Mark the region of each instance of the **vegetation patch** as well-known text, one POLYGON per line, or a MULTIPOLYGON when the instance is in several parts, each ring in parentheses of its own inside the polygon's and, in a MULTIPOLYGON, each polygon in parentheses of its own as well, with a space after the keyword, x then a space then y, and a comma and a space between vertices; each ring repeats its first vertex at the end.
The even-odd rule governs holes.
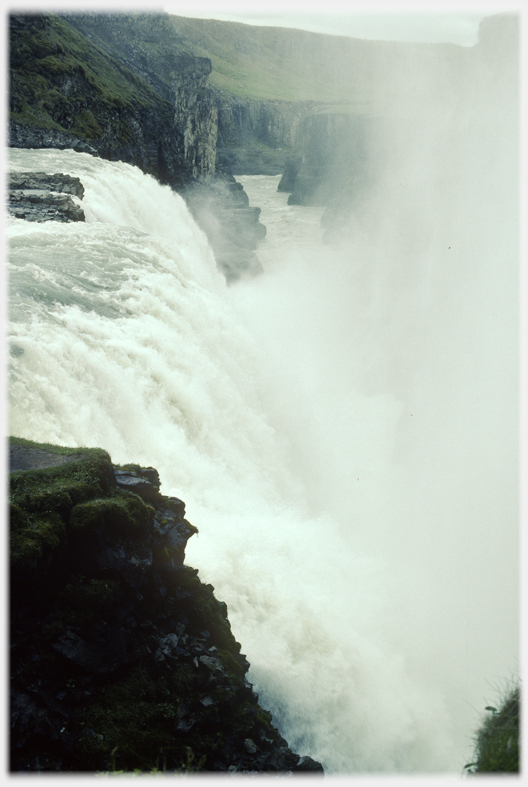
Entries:
MULTIPOLYGON (((82 138, 95 139, 100 135, 105 120, 116 110, 128 110, 135 115, 141 108, 154 108, 163 115, 170 116, 170 105, 158 95, 140 78, 92 44, 66 21, 54 14, 32 20, 31 16, 22 24, 17 16, 12 24, 10 47, 10 101, 11 119, 20 123, 42 128, 64 130, 82 138)), ((122 123, 118 133, 122 141, 130 142, 129 132, 122 123)))
POLYGON ((475 762, 470 763, 464 767, 471 774, 494 773, 519 773, 520 745, 520 687, 516 686, 508 691, 501 701, 499 709, 489 705, 486 709, 488 714, 477 733, 476 738, 475 762))
POLYGON ((43 636, 48 639, 53 639, 67 628, 81 628, 87 624, 97 623, 103 625, 108 625, 107 613, 116 599, 121 589, 120 581, 108 579, 88 578, 81 576, 74 576, 57 595, 55 602, 55 611, 43 622, 42 629, 43 636))
POLYGON ((109 489, 110 458, 107 453, 98 449, 68 449, 48 444, 42 444, 11 437, 10 446, 18 446, 25 450, 32 450, 37 464, 44 451, 46 455, 79 455, 79 460, 53 466, 15 471, 10 474, 10 492, 9 496, 10 514, 11 565, 15 579, 20 573, 40 580, 65 561, 66 556, 67 538, 67 524, 71 510, 78 504, 100 495, 109 489))
POLYGON ((59 515, 51 513, 44 517, 27 515, 19 506, 13 505, 10 511, 10 538, 11 566, 14 571, 26 574, 33 573, 38 571, 42 574, 47 574, 51 567, 53 559, 65 544, 66 538, 66 529, 64 523, 59 515))
POLYGON ((107 497, 93 499, 79 504, 74 507, 71 514, 70 525, 74 532, 86 531, 98 527, 106 528, 118 535, 123 535, 131 537, 138 537, 145 533, 150 516, 154 513, 153 507, 145 504, 139 496, 127 491, 115 490, 107 497))

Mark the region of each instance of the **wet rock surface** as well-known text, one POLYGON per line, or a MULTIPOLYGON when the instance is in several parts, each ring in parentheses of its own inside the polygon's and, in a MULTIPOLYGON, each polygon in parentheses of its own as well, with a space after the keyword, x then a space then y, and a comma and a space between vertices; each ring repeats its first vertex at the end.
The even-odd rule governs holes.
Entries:
POLYGON ((16 218, 38 222, 51 221, 68 222, 85 220, 84 212, 72 197, 82 199, 84 194, 84 188, 78 178, 63 174, 29 173, 11 173, 9 180, 9 213, 16 218))
POLYGON ((271 715, 258 705, 258 698, 246 677, 249 664, 231 631, 226 606, 215 598, 212 586, 201 582, 196 570, 184 565, 186 541, 198 530, 185 519, 185 504, 180 499, 161 495, 157 470, 133 465, 115 467, 106 453, 95 449, 72 449, 61 454, 52 446, 22 442, 11 446, 10 504, 11 515, 11 772, 151 771, 155 769, 169 771, 322 773, 322 767, 312 759, 294 754, 273 725, 271 715), (61 464, 50 464, 54 455, 61 464))
POLYGON ((224 274, 228 282, 235 281, 243 276, 261 273, 262 267, 255 251, 258 244, 266 235, 266 228, 259 220, 261 208, 249 206, 249 199, 241 184, 231 175, 220 174, 207 184, 194 184, 185 189, 182 194, 196 222, 205 233, 213 250, 218 267, 224 274))

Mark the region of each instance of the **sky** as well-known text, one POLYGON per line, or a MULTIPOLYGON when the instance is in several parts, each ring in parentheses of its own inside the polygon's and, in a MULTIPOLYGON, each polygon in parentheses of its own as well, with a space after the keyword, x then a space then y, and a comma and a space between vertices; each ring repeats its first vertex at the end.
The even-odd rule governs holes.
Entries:
POLYGON ((422 3, 415 11, 408 5, 399 12, 397 3, 383 6, 372 3, 363 7, 361 3, 324 3, 324 11, 309 3, 307 12, 301 10, 298 2, 293 9, 291 3, 266 3, 265 7, 253 4, 250 10, 236 9, 236 4, 213 3, 204 1, 197 3, 165 3, 164 8, 167 12, 182 16, 213 18, 250 24, 297 28, 317 32, 376 40, 415 41, 434 43, 450 42, 470 47, 476 43, 479 22, 486 13, 476 10, 472 12, 470 6, 466 12, 462 4, 457 12, 444 11, 440 3, 437 11, 424 13, 424 8, 436 6, 426 6, 422 3))
POLYGON ((7 7, 11 10, 25 9, 97 11, 128 10, 134 8, 138 10, 165 11, 180 16, 210 18, 256 25, 291 27, 317 32, 376 40, 409 41, 429 43, 454 43, 469 47, 476 43, 479 22, 486 15, 524 8, 525 0, 494 0, 459 0, 455 3, 451 0, 410 0, 406 2, 381 0, 332 0, 316 3, 311 0, 255 0, 251 4, 244 0, 169 0, 152 3, 146 0, 38 0, 8 0, 7 7))
POLYGON ((427 0, 410 0, 406 2, 381 0, 330 0, 301 3, 297 0, 257 0, 251 4, 237 0, 201 0, 173 2, 167 1, 163 6, 167 12, 183 16, 212 18, 249 24, 299 28, 310 31, 375 40, 410 41, 429 43, 454 43, 469 47, 476 43, 479 23, 484 16, 509 11, 524 10, 525 2, 474 0, 427 0))

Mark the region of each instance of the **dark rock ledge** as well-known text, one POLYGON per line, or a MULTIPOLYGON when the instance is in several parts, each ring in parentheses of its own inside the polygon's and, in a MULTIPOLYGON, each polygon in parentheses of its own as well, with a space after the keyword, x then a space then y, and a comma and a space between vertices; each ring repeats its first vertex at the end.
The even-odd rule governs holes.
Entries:
POLYGON ((249 206, 249 198, 241 183, 237 182, 233 176, 225 173, 219 173, 209 183, 194 183, 186 187, 181 193, 193 217, 198 225, 205 233, 215 256, 218 268, 222 271, 229 284, 246 275, 253 276, 262 273, 263 269, 255 251, 259 242, 266 236, 266 228, 259 220, 261 208, 249 206))
POLYGON ((216 600, 213 586, 201 583, 197 571, 184 564, 186 542, 198 530, 185 519, 185 504, 179 499, 161 495, 158 471, 133 465, 115 467, 107 453, 99 449, 69 449, 12 438, 10 442, 11 682, 11 772, 141 772, 162 771, 323 773, 321 764, 293 753, 273 725, 271 715, 261 707, 246 675, 249 665, 231 631, 225 604, 216 600))
POLYGON ((68 222, 85 220, 84 210, 72 199, 72 195, 82 200, 85 189, 78 178, 63 174, 29 173, 11 173, 9 180, 9 213, 16 218, 39 222, 50 221, 68 222))

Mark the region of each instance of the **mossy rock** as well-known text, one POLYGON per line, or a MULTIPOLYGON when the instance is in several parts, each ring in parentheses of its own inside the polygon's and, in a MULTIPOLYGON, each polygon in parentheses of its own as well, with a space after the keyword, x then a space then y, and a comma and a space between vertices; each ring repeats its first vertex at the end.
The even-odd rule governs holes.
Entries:
POLYGON ((98 762, 100 768, 122 769, 128 772, 135 770, 150 771, 155 767, 178 768, 186 759, 185 746, 192 742, 192 736, 175 732, 174 721, 179 703, 195 694, 197 689, 196 672, 188 665, 181 665, 163 680, 143 667, 136 665, 116 683, 104 687, 97 701, 87 711, 83 719, 83 726, 95 732, 95 736, 81 736, 79 743, 79 752, 81 759, 86 758, 87 765, 92 769, 94 762, 98 762))
MULTIPOLYGON (((35 17, 28 15, 24 24, 16 17, 10 40, 10 87, 11 119, 22 124, 68 131, 80 137, 92 140, 98 138, 109 119, 109 111, 128 110, 135 118, 139 109, 148 108, 170 118, 171 105, 154 92, 144 81, 91 43, 65 20, 51 14, 35 17), (64 98, 63 79, 69 79, 71 83, 68 95, 72 102, 72 110, 75 117, 73 127, 63 121, 61 109, 64 98), (38 91, 33 90, 35 80, 39 80, 38 91)), ((120 122, 118 131, 122 142, 132 142, 132 137, 127 126, 120 122)))
POLYGON ((75 576, 57 595, 55 601, 55 610, 42 623, 42 635, 47 639, 52 639, 63 632, 65 628, 81 629, 88 624, 97 623, 103 625, 108 625, 112 607, 119 598, 121 590, 121 584, 118 580, 107 579, 89 578, 82 576, 75 576))
POLYGON ((25 513, 20 507, 15 505, 10 508, 10 546, 11 566, 13 573, 29 576, 33 575, 43 577, 66 555, 66 530, 63 520, 58 514, 49 512, 46 516, 32 516, 25 513))
POLYGON ((41 582, 56 572, 64 569, 67 556, 67 523, 73 508, 78 504, 99 496, 110 490, 110 479, 113 472, 110 459, 107 453, 98 449, 67 449, 49 444, 42 444, 11 437, 10 444, 34 459, 36 464, 63 459, 64 463, 15 471, 10 474, 9 500, 10 504, 10 553, 12 578, 41 582))
POLYGON ((107 528, 116 534, 137 538, 146 532, 150 516, 154 514, 154 508, 148 505, 137 495, 124 491, 116 491, 109 497, 101 497, 80 503, 73 508, 69 522, 70 527, 74 533, 86 532, 97 527, 107 528))

